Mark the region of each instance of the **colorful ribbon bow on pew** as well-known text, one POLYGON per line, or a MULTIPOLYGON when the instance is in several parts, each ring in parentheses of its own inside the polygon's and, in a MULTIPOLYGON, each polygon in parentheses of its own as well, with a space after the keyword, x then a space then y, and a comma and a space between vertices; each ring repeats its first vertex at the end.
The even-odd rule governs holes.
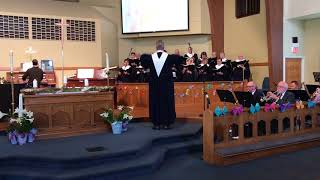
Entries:
POLYGON ((297 110, 304 109, 304 106, 303 101, 299 100, 300 101, 296 101, 296 108, 299 109, 297 110))
POLYGON ((235 116, 239 116, 243 111, 243 106, 241 105, 239 106, 234 106, 231 111, 231 114, 235 116))
POLYGON ((216 117, 217 116, 218 117, 226 115, 228 111, 226 106, 225 106, 221 109, 218 105, 215 109, 214 113, 216 117))
POLYGON ((273 112, 276 108, 276 103, 268 104, 267 102, 264 107, 264 111, 267 112, 273 112))
POLYGON ((255 107, 252 103, 249 109, 249 112, 252 114, 254 114, 260 111, 261 108, 259 103, 257 103, 256 102, 255 107))
POLYGON ((292 104, 290 103, 283 103, 285 104, 280 104, 279 107, 280 112, 284 112, 292 107, 292 104))
POLYGON ((317 104, 313 101, 309 100, 307 104, 308 108, 314 108, 316 105, 317 104))

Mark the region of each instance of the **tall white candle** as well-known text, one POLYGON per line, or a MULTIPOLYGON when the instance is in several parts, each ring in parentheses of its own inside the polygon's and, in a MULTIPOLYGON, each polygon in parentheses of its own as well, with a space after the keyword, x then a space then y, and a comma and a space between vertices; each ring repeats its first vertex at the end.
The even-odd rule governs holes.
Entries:
POLYGON ((18 109, 19 109, 18 113, 18 117, 22 117, 23 105, 23 95, 21 92, 19 95, 19 102, 18 109))
POLYGON ((9 54, 10 60, 10 72, 13 73, 13 50, 10 50, 9 54))
POLYGON ((106 69, 108 73, 109 71, 109 67, 110 69, 109 64, 109 57, 107 52, 106 55, 106 69))

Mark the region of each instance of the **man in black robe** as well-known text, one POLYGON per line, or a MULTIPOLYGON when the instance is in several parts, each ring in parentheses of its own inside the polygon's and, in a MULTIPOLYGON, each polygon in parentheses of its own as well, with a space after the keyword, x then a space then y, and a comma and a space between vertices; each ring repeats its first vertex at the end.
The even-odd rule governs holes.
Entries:
POLYGON ((174 91, 174 85, 172 72, 172 68, 175 63, 176 66, 180 64, 179 60, 179 56, 174 55, 170 55, 164 51, 164 42, 160 40, 156 42, 156 52, 150 55, 148 54, 142 54, 141 59, 142 66, 150 69, 149 78, 149 114, 154 126, 153 125, 153 129, 159 130, 161 126, 165 129, 170 129, 170 125, 174 123, 176 116, 175 110, 174 91))

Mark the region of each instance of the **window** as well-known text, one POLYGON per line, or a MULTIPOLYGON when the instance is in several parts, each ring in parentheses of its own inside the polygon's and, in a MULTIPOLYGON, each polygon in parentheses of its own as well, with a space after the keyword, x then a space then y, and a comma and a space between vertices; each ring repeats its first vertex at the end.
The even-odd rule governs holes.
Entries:
POLYGON ((236 2, 236 17, 239 18, 250 16, 255 14, 259 14, 260 12, 260 0, 235 0, 236 2))
POLYGON ((14 16, 0 15, 0 38, 4 38, 21 39, 29 39, 29 32, 28 17, 16 16, 14 16))
POLYGON ((33 17, 32 20, 32 37, 33 39, 56 40, 61 40, 61 26, 58 26, 55 24, 60 23, 61 23, 61 19, 43 18, 39 18, 33 17))
POLYGON ((87 21, 71 20, 67 20, 67 24, 69 24, 69 26, 67 26, 67 40, 78 41, 95 41, 96 38, 95 23, 94 21, 87 21))

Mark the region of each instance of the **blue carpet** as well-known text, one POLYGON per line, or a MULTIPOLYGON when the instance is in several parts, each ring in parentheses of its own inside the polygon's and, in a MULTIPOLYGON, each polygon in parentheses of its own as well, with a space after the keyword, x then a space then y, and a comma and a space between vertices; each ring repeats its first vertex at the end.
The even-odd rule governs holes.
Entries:
POLYGON ((7 138, 3 136, 0 139, 1 148, 0 151, 0 179, 95 179, 99 178, 104 179, 121 179, 128 176, 148 173, 152 172, 159 167, 164 160, 170 156, 180 155, 189 152, 200 151, 202 147, 202 140, 199 138, 201 134, 201 124, 195 123, 176 123, 171 130, 151 130, 151 123, 131 123, 127 132, 120 135, 113 135, 110 133, 105 133, 47 140, 39 140, 34 143, 21 146, 9 144, 7 138), (89 152, 87 148, 95 150, 95 146, 102 151, 93 152, 89 152))
POLYGON ((178 179, 183 180, 253 180, 320 180, 320 174, 319 168, 320 160, 320 148, 311 149, 292 153, 277 155, 271 157, 255 160, 234 165, 221 167, 209 165, 201 160, 202 153, 198 153, 188 154, 167 160, 157 171, 152 174, 139 176, 132 178, 127 178, 130 180, 174 180, 178 179))

